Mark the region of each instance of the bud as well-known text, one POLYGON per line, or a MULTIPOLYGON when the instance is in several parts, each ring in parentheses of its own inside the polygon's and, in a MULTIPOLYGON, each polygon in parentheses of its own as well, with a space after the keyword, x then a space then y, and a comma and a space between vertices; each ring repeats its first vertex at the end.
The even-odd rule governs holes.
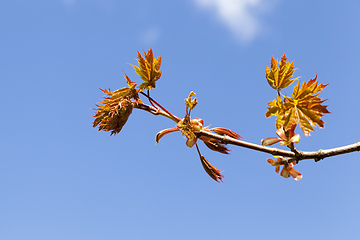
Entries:
POLYGON ((191 120, 191 124, 193 128, 194 131, 201 131, 203 127, 203 123, 204 123, 202 119, 196 118, 191 120))

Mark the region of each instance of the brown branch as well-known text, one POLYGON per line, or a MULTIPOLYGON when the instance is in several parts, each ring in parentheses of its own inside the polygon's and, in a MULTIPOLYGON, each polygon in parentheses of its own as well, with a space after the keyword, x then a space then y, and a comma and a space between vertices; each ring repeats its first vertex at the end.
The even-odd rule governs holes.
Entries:
POLYGON ((315 162, 325 158, 329 157, 348 153, 358 151, 360 151, 360 142, 341 147, 324 150, 321 150, 309 152, 305 152, 297 150, 293 151, 282 150, 280 149, 268 147, 263 146, 232 138, 228 136, 223 136, 205 131, 202 130, 196 133, 197 137, 205 136, 219 140, 226 144, 230 144, 242 147, 247 148, 266 153, 277 156, 289 157, 288 162, 297 161, 308 159, 315 159, 315 162))

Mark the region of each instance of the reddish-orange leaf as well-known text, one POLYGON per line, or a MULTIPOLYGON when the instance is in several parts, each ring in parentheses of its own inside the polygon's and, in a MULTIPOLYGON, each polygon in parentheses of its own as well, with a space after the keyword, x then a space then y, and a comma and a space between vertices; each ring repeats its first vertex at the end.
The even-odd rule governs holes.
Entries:
POLYGON ((284 123, 284 128, 289 129, 294 124, 299 124, 305 135, 310 135, 310 131, 314 131, 313 127, 317 125, 321 128, 325 127, 324 126, 324 122, 320 119, 327 113, 331 113, 327 110, 327 106, 321 104, 325 101, 318 97, 321 92, 328 84, 318 84, 317 75, 315 78, 308 81, 309 82, 304 81, 300 88, 300 82, 294 87, 292 97, 285 96, 284 103, 284 113, 283 117, 284 123))
POLYGON ((153 56, 153 52, 151 48, 146 53, 144 50, 144 57, 143 57, 138 50, 138 55, 137 59, 139 66, 135 66, 131 64, 135 69, 136 72, 144 82, 139 87, 141 91, 145 89, 149 89, 148 90, 152 89, 156 87, 155 82, 161 77, 162 71, 160 70, 161 62, 161 57, 156 58, 153 56))
POLYGON ((93 127, 98 126, 99 130, 107 131, 111 131, 111 135, 119 133, 127 121, 136 103, 138 104, 142 103, 135 88, 136 83, 131 81, 126 74, 124 76, 127 82, 129 87, 125 87, 114 91, 103 89, 99 89, 106 94, 103 98, 104 100, 100 103, 104 105, 97 105, 96 114, 94 115, 95 119, 93 123, 93 127))
POLYGON ((207 141, 204 141, 204 144, 210 149, 214 151, 216 151, 224 154, 228 154, 230 150, 225 146, 225 144, 215 139, 211 139, 207 141))
POLYGON ((156 144, 158 143, 161 138, 167 134, 172 132, 179 131, 179 129, 177 128, 168 128, 170 129, 165 129, 157 133, 156 138, 156 144))
POLYGON ((235 132, 231 130, 226 128, 217 127, 215 128, 209 129, 212 131, 220 135, 226 135, 236 139, 241 139, 242 137, 238 134, 235 132))
POLYGON ((291 61, 286 61, 287 59, 286 54, 284 54, 280 61, 276 60, 272 57, 271 62, 271 68, 266 67, 266 77, 270 86, 278 91, 291 85, 298 77, 296 78, 292 78, 295 70, 294 67, 294 61, 290 62, 291 61))
POLYGON ((93 123, 93 127, 98 126, 99 130, 107 131, 111 131, 111 135, 119 133, 127 121, 133 109, 133 102, 131 102, 130 98, 126 96, 130 91, 126 88, 120 89, 114 92, 107 90, 100 89, 107 95, 103 97, 105 99, 101 103, 105 105, 97 105, 96 114, 94 115, 95 119, 93 123))
POLYGON ((203 167, 209 176, 213 179, 218 182, 223 182, 222 178, 224 177, 221 173, 221 171, 215 167, 210 164, 203 155, 200 155, 200 159, 203 167))
POLYGON ((284 121, 283 122, 284 112, 284 105, 282 100, 280 96, 278 94, 276 98, 276 99, 268 103, 269 107, 267 107, 268 110, 265 115, 268 118, 273 115, 275 115, 277 118, 276 123, 276 127, 277 129, 280 128, 284 121))

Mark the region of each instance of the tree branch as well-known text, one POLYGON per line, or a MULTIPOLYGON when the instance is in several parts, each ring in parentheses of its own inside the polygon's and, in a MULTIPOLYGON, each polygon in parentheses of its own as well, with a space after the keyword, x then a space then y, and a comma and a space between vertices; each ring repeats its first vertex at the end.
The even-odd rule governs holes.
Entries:
POLYGON ((345 146, 325 150, 321 150, 309 152, 305 152, 297 150, 293 152, 293 151, 282 150, 280 149, 268 147, 263 146, 232 138, 228 136, 223 136, 213 133, 208 132, 203 130, 196 133, 197 137, 205 136, 216 139, 226 144, 230 144, 266 153, 277 156, 290 157, 286 162, 299 161, 307 159, 314 159, 316 162, 328 157, 344 154, 357 151, 360 151, 360 142, 359 142, 345 146))

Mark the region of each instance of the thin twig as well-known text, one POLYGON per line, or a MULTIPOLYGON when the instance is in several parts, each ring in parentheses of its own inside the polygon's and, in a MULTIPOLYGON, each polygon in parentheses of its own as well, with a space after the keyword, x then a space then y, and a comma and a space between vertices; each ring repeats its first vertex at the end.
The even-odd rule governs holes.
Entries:
POLYGON ((150 106, 145 104, 138 104, 134 105, 134 108, 140 109, 148 112, 155 115, 161 115, 166 117, 176 122, 177 122, 177 118, 174 118, 174 115, 170 115, 166 112, 157 107, 150 106))
POLYGON ((170 118, 176 122, 179 122, 181 119, 171 113, 165 108, 160 104, 148 95, 142 92, 139 92, 143 95, 148 98, 151 104, 153 105, 153 103, 155 104, 170 116, 172 117, 170 118))
POLYGON ((324 150, 321 150, 309 152, 305 152, 297 150, 295 152, 268 147, 263 146, 236 139, 228 136, 223 136, 205 131, 202 130, 196 133, 197 137, 205 136, 219 140, 226 144, 230 144, 251 149, 258 151, 264 152, 273 155, 278 156, 289 157, 288 162, 295 161, 299 161, 307 159, 315 159, 315 162, 325 158, 329 157, 348 153, 358 151, 360 151, 360 142, 341 147, 324 150))

